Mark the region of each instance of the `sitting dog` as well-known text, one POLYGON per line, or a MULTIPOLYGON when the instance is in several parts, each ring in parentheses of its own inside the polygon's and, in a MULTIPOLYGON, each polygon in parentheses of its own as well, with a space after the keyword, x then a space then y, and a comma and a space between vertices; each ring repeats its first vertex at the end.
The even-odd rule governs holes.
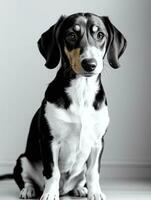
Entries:
POLYGON ((41 194, 41 200, 58 200, 61 195, 71 194, 75 196, 83 197, 87 196, 89 200, 100 200, 105 198, 100 186, 99 180, 101 156, 103 151, 104 143, 104 136, 107 130, 109 120, 106 96, 101 81, 101 75, 104 65, 104 58, 106 57, 109 63, 112 68, 119 68, 119 58, 123 53, 126 47, 126 40, 119 30, 111 23, 108 17, 103 17, 89 13, 78 13, 67 17, 63 16, 48 30, 42 35, 38 42, 40 52, 46 61, 46 67, 50 69, 58 67, 58 71, 55 78, 49 85, 46 91, 44 98, 40 107, 32 119, 25 153, 18 158, 14 171, 14 178, 20 189, 20 198, 34 198, 41 194))

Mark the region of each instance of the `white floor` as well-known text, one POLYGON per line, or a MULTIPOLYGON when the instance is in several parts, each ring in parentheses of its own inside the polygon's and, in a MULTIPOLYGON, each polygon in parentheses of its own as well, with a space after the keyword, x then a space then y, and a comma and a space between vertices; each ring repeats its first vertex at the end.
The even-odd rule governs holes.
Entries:
MULTIPOLYGON (((105 193, 107 196, 107 200, 151 200, 151 181, 147 180, 135 180, 131 181, 125 180, 106 180, 102 181, 102 189, 105 193)), ((1 181, 0 184, 0 200, 17 200, 18 198, 19 190, 14 181, 1 181)), ((71 197, 63 197, 62 200, 67 200, 72 199, 71 197)))

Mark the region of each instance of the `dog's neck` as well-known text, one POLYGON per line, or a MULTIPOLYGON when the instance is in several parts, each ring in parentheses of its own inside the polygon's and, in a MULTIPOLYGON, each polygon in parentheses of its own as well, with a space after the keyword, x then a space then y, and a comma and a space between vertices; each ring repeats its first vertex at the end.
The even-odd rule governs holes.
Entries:
POLYGON ((83 107, 91 105, 92 106, 94 100, 97 93, 99 89, 99 84, 97 78, 99 76, 85 77, 84 77, 80 75, 76 75, 76 78, 72 80, 71 81, 70 86, 65 90, 68 95, 71 99, 73 103, 78 104, 76 105, 81 106, 83 107))
POLYGON ((66 69, 62 66, 61 66, 57 73, 55 78, 49 85, 46 91, 45 95, 45 99, 50 102, 67 109, 73 103, 74 103, 80 106, 86 106, 93 105, 93 106, 97 111, 105 100, 105 95, 101 81, 101 74, 97 75, 93 75, 92 77, 85 77, 81 75, 79 75, 74 72, 69 68, 66 68, 66 69))

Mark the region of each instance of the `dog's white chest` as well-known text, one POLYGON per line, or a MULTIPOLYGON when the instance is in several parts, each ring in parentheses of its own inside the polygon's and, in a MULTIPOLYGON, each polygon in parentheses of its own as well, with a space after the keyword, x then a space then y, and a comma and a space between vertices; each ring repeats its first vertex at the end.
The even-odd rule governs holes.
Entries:
POLYGON ((75 163, 75 162, 80 163, 77 165, 81 165, 86 162, 92 147, 96 143, 101 140, 101 138, 104 134, 109 122, 107 106, 103 105, 102 108, 98 111, 95 110, 92 103, 94 98, 95 92, 93 89, 93 96, 90 91, 84 91, 83 89, 79 90, 78 89, 79 93, 77 95, 75 89, 72 85, 67 92, 72 98, 72 103, 67 110, 63 108, 58 107, 54 104, 47 102, 46 109, 46 113, 45 115, 47 120, 50 127, 51 133, 56 141, 60 144, 60 154, 59 159, 61 171, 64 172, 70 170, 75 163))

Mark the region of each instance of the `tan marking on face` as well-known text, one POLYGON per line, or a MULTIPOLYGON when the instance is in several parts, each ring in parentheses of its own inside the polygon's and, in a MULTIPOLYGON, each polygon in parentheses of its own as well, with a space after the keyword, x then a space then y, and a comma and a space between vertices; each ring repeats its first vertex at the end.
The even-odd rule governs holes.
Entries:
POLYGON ((69 60, 70 64, 72 68, 76 73, 80 73, 81 66, 80 57, 80 48, 75 49, 71 50, 72 51, 67 50, 66 46, 65 49, 64 49, 67 56, 69 60))

